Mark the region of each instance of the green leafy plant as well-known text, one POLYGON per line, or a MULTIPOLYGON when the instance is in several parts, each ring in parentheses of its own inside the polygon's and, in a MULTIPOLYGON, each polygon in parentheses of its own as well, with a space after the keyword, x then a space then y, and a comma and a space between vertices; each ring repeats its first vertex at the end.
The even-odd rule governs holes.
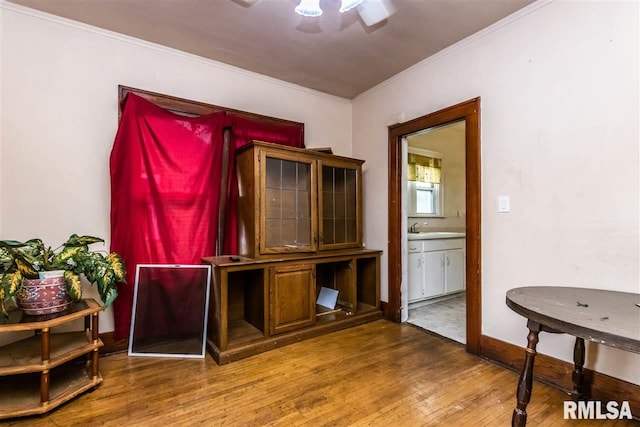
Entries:
POLYGON ((97 289, 104 306, 109 306, 117 297, 117 282, 125 282, 126 271, 123 259, 116 253, 107 253, 103 251, 93 251, 89 249, 89 245, 100 242, 104 243, 103 239, 90 236, 79 236, 73 233, 67 241, 55 249, 45 246, 41 239, 33 239, 23 242, 12 240, 0 240, 0 312, 7 315, 5 303, 14 298, 21 288, 23 279, 37 279, 41 271, 63 270, 68 294, 73 301, 78 300, 82 297, 81 275, 85 276, 90 283, 97 285, 97 289))

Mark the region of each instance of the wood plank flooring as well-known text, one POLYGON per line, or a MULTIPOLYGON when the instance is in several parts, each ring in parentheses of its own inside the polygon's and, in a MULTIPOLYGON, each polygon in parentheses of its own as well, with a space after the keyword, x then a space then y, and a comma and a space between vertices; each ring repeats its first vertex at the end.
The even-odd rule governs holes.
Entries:
MULTIPOLYGON (((107 356, 100 359, 104 382, 92 392, 85 394, 44 416, 0 421, 0 425, 37 427, 46 426, 212 426, 509 426, 515 401, 517 374, 467 353, 461 345, 431 335, 413 326, 382 320, 304 341, 219 367, 208 354, 205 360, 132 357, 122 354, 107 356)), ((566 394, 536 382, 529 410, 528 426, 639 426, 636 421, 572 421, 563 419, 563 401, 569 399, 566 394)))

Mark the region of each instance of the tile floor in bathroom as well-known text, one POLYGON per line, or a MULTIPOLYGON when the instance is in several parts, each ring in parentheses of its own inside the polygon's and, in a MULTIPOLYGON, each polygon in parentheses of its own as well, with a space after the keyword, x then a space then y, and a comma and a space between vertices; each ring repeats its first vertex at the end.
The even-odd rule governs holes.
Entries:
POLYGON ((463 344, 466 344, 466 293, 462 292, 454 297, 418 307, 410 309, 408 322, 419 327, 463 344))

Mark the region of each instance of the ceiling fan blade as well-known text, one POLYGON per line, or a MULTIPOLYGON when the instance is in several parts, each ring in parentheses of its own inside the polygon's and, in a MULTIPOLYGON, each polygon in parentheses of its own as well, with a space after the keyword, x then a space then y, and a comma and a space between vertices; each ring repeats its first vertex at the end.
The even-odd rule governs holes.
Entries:
POLYGON ((391 0, 364 0, 361 4, 357 6, 357 10, 365 24, 368 26, 372 26, 377 24, 388 18, 396 12, 396 8, 391 0))

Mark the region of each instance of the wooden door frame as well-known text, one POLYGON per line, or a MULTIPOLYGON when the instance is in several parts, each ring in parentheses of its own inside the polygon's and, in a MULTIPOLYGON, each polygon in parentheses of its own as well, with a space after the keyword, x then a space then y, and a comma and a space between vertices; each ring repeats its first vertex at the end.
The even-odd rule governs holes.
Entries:
POLYGON ((389 167, 388 236, 388 301, 385 307, 385 317, 396 322, 401 322, 401 289, 403 260, 402 251, 402 208, 404 201, 402 197, 403 182, 402 177, 402 137, 429 128, 465 119, 466 193, 466 306, 467 352, 480 354, 481 320, 481 184, 480 131, 480 97, 467 101, 406 122, 390 126, 388 131, 389 151, 389 167))

